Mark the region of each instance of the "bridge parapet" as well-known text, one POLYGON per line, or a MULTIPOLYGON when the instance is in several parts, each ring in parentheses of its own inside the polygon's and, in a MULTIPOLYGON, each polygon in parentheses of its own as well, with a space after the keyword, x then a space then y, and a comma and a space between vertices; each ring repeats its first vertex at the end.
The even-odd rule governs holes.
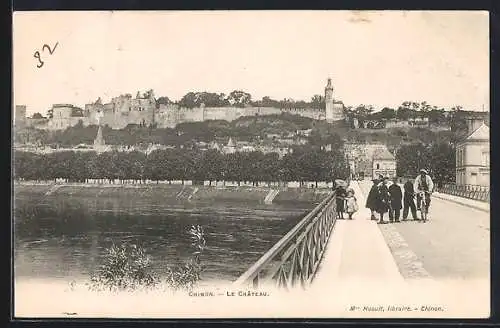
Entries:
POLYGON ((310 212, 239 278, 234 282, 234 286, 252 286, 256 288, 263 285, 273 285, 279 288, 289 289, 298 286, 305 287, 311 283, 320 263, 336 220, 335 199, 335 193, 331 191, 325 199, 310 212))
POLYGON ((465 198, 477 200, 490 203, 490 186, 466 185, 446 184, 440 188, 436 188, 436 191, 442 193, 465 198))

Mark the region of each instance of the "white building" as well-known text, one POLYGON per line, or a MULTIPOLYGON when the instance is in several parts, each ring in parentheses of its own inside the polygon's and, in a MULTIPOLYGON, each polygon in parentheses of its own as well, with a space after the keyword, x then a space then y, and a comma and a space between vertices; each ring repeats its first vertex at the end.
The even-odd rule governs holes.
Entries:
POLYGON ((490 186, 490 158, 489 127, 482 122, 475 121, 475 125, 469 126, 469 129, 474 131, 463 140, 457 143, 456 148, 456 185, 469 185, 490 186), (477 126, 480 122, 482 124, 477 126))
POLYGON ((372 178, 376 178, 381 175, 385 177, 393 178, 396 177, 396 160, 393 154, 390 153, 387 148, 383 148, 383 149, 375 152, 373 156, 372 163, 372 178))

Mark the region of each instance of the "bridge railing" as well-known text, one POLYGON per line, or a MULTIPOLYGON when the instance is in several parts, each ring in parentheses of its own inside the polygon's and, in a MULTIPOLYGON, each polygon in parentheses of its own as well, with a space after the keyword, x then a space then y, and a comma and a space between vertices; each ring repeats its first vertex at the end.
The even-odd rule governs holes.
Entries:
POLYGON ((440 188, 436 188, 436 191, 447 194, 455 196, 467 198, 481 201, 490 203, 490 186, 466 185, 446 184, 440 188))
POLYGON ((310 212, 253 265, 234 282, 234 286, 252 286, 256 288, 263 285, 273 285, 279 288, 289 289, 298 286, 305 287, 310 284, 318 268, 336 220, 335 192, 331 192, 325 199, 310 212))

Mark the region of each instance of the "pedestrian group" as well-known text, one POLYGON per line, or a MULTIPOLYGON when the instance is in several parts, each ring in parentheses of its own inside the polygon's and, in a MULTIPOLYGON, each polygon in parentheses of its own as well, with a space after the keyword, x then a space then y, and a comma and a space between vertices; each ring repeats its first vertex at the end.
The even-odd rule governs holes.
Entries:
POLYGON ((389 185, 390 181, 389 177, 382 177, 372 180, 373 184, 367 198, 366 205, 371 211, 371 220, 377 220, 381 224, 387 223, 384 219, 384 214, 388 212, 389 222, 400 222, 401 209, 403 208, 402 219, 406 221, 410 210, 413 220, 420 220, 417 216, 417 210, 420 210, 420 191, 425 192, 426 207, 428 212, 431 200, 430 195, 433 190, 433 182, 426 170, 422 169, 419 176, 414 181, 408 180, 403 186, 404 193, 398 183, 398 179, 394 177, 393 183, 389 185), (415 196, 417 196, 417 206, 414 202, 415 196), (378 220, 376 217, 376 213, 380 216, 378 220))
MULTIPOLYGON (((399 185, 397 177, 393 178, 392 184, 388 177, 379 176, 379 178, 372 180, 373 184, 367 197, 366 206, 371 212, 371 220, 377 220, 379 224, 394 222, 400 222, 401 214, 403 208, 402 219, 407 220, 410 210, 413 219, 418 221, 417 212, 420 202, 419 191, 425 191, 427 210, 430 204, 430 194, 432 193, 433 185, 432 179, 427 175, 427 171, 422 169, 419 176, 414 181, 408 180, 403 186, 403 191, 399 185), (388 214, 389 221, 383 219, 386 213, 388 214), (417 207, 414 200, 417 195, 417 207), (379 219, 375 216, 379 213, 379 219)), ((352 219, 353 214, 358 211, 358 206, 356 197, 352 188, 345 188, 339 185, 336 189, 336 206, 338 218, 343 219, 346 212, 348 215, 348 219, 352 219)))

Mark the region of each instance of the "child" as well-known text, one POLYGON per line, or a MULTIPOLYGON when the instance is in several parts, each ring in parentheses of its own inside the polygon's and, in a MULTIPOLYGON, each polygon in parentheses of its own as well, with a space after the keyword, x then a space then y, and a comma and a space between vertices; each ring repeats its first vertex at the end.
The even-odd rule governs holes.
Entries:
POLYGON ((344 215, 343 214, 345 211, 345 200, 346 192, 344 188, 345 187, 339 186, 336 189, 336 210, 338 219, 344 219, 344 215))
POLYGON ((346 212, 348 213, 349 219, 350 220, 352 220, 352 215, 358 210, 358 206, 356 197, 354 195, 354 191, 353 189, 349 189, 347 192, 346 201, 346 212))

